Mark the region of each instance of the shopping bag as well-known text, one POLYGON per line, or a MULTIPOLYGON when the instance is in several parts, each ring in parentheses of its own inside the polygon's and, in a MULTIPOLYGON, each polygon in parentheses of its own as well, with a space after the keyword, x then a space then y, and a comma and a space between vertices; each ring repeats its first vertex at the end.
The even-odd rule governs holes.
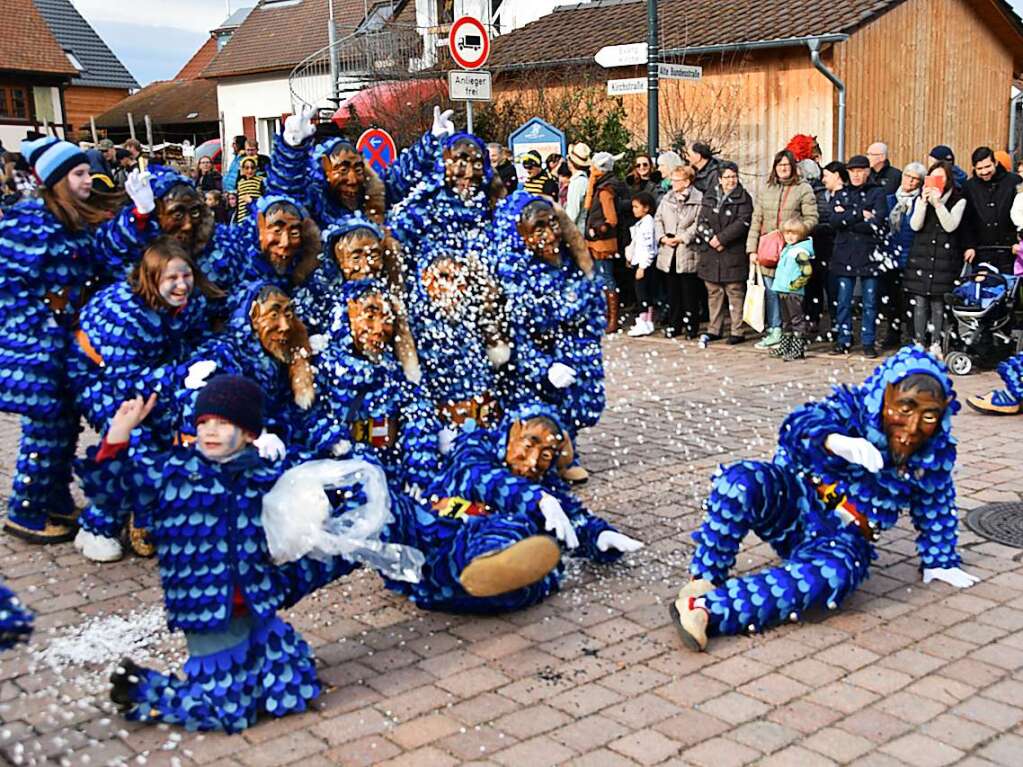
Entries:
POLYGON ((746 289, 746 293, 743 308, 743 321, 758 332, 763 332, 765 328, 765 311, 766 291, 759 265, 751 265, 746 289))

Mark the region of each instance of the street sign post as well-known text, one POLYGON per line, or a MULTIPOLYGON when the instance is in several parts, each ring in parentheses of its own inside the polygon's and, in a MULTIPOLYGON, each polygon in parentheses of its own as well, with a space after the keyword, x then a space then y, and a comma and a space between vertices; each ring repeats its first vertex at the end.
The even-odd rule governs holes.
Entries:
POLYGON ((647 91, 648 84, 647 77, 635 77, 633 78, 616 79, 607 81, 607 92, 608 96, 618 96, 632 94, 641 94, 647 91))
POLYGON ((480 101, 490 101, 492 80, 491 73, 487 71, 448 71, 449 96, 451 100, 480 101))
POLYGON ((372 128, 363 132, 356 144, 356 148, 367 162, 377 173, 382 175, 395 160, 398 154, 394 140, 385 130, 378 128, 372 128))
POLYGON ((693 65, 679 65, 673 64, 659 63, 659 77, 667 79, 672 79, 698 81, 702 78, 702 67, 693 65))
MULTIPOLYGON (((452 58, 457 65, 466 70, 476 70, 483 66, 489 58, 490 50, 489 32, 479 19, 469 16, 462 16, 452 24, 449 34, 449 47, 452 58)), ((473 130, 473 100, 490 100, 490 73, 486 73, 486 89, 487 95, 486 99, 464 97, 466 104, 466 129, 471 134, 473 130)), ((453 87, 452 75, 459 74, 452 71, 449 75, 449 90, 453 87)), ((482 87, 483 79, 475 81, 478 87, 482 87)), ((467 87, 470 81, 462 81, 462 87, 467 87)), ((458 98, 452 92, 451 99, 458 98)))
POLYGON ((641 65, 647 64, 647 42, 602 47, 594 56, 596 63, 605 68, 641 65))

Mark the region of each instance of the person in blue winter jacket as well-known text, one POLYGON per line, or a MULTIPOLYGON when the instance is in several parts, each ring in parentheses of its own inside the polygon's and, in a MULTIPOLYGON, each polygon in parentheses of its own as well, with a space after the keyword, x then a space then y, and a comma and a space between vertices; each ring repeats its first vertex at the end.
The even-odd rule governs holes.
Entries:
POLYGON ((123 278, 131 256, 158 233, 151 216, 155 200, 147 176, 133 172, 125 187, 134 204, 113 212, 91 199, 92 184, 87 157, 74 145, 49 136, 22 143, 22 155, 28 159, 43 184, 40 198, 19 202, 0 219, 0 375, 0 410, 21 415, 21 436, 4 531, 33 543, 59 543, 75 537, 72 525, 76 512, 70 492, 72 462, 80 428, 67 378, 66 359, 72 347, 76 315, 91 288, 123 278))
MULTIPOLYGON (((100 290, 81 310, 74 343, 69 354, 68 376, 76 407, 95 431, 102 432, 122 401, 155 392, 160 395, 158 406, 146 421, 144 440, 160 448, 172 446, 179 432, 180 417, 174 407, 173 394, 184 385, 185 365, 196 346, 210 335, 210 299, 219 300, 224 294, 206 279, 179 241, 164 234, 150 245, 127 279, 100 290)), ((119 538, 128 516, 125 509, 104 509, 94 502, 80 514, 76 547, 93 561, 116 561, 123 553, 119 538)), ((133 528, 131 542, 137 554, 152 554, 141 535, 133 528)))
POLYGON ((521 609, 537 603, 559 589, 564 569, 561 563, 562 552, 607 564, 642 547, 642 543, 616 531, 608 522, 589 513, 557 473, 558 453, 570 443, 555 409, 539 402, 508 415, 497 427, 460 433, 435 480, 427 487, 424 500, 409 503, 388 532, 388 539, 419 549, 426 555, 422 579, 416 584, 387 581, 389 587, 408 596, 423 609, 486 614, 521 609))
POLYGON ((183 725, 187 729, 239 732, 254 724, 261 713, 278 717, 303 710, 321 692, 310 647, 292 627, 276 615, 279 609, 290 607, 312 591, 350 572, 357 564, 341 556, 318 559, 307 555, 281 564, 272 559, 264 522, 263 501, 287 466, 262 460, 252 443, 263 430, 263 399, 258 384, 242 376, 217 376, 200 393, 193 413, 198 437, 195 447, 134 451, 128 449, 132 431, 144 422, 158 395, 125 401, 118 409, 101 444, 89 449, 88 489, 92 497, 130 495, 135 512, 151 527, 157 553, 168 626, 184 632, 188 651, 183 677, 142 668, 126 657, 112 675, 111 698, 129 720, 183 725))
POLYGON ((925 584, 936 579, 963 589, 979 580, 962 569, 957 546, 957 519, 953 473, 957 454, 950 421, 959 407, 945 365, 919 347, 906 346, 882 363, 862 385, 837 387, 826 399, 799 407, 783 422, 773 462, 743 461, 721 468, 714 478, 703 523, 693 537, 697 545, 690 567, 692 578, 669 608, 674 622, 688 648, 703 651, 709 636, 761 631, 788 620, 797 621, 811 608, 835 609, 866 579, 880 533, 896 525, 900 512, 906 509, 917 532, 916 544, 925 584), (742 539, 751 531, 770 544, 785 564, 741 576, 731 576, 742 539))
MULTIPOLYGON (((519 190, 502 202, 496 214, 489 258, 497 264, 497 277, 507 296, 508 320, 513 351, 509 364, 501 371, 505 381, 503 388, 511 408, 537 400, 554 405, 573 443, 580 429, 597 424, 605 405, 604 373, 601 343, 605 305, 603 293, 594 278, 592 262, 574 225, 546 199, 519 190)), ((561 467, 562 477, 573 483, 585 481, 588 475, 581 466, 566 464, 561 467)), ((563 452, 564 460, 575 453, 572 449, 563 452)))

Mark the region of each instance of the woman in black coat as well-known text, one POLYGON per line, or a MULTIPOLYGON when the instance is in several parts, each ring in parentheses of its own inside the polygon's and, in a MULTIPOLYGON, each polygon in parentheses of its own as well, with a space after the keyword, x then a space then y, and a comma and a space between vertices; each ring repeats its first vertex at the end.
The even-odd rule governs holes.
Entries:
POLYGON ((730 315, 730 328, 727 343, 732 345, 744 342, 742 319, 746 279, 749 267, 745 246, 753 212, 753 200, 739 182, 737 164, 723 161, 720 165, 719 183, 704 196, 697 227, 701 250, 698 259, 697 273, 706 285, 709 308, 709 322, 704 341, 709 342, 720 339, 724 334, 726 314, 730 315))
POLYGON ((213 166, 212 160, 207 156, 203 156, 198 162, 195 178, 196 185, 199 190, 203 192, 216 191, 222 191, 222 176, 213 166))
POLYGON ((953 181, 950 163, 940 162, 932 165, 927 177, 939 179, 936 183, 925 181, 925 185, 914 206, 910 221, 911 228, 916 231, 903 274, 903 286, 913 310, 915 340, 926 346, 928 329, 931 331, 931 351, 940 354, 940 344, 944 323, 944 294, 954 288, 963 266, 963 251, 960 234, 967 201, 953 181))

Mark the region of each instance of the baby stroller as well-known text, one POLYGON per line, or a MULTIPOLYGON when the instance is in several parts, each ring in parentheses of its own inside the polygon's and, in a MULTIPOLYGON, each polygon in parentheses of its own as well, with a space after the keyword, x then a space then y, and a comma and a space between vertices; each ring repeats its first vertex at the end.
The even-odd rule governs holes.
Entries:
POLYGON ((961 275, 963 282, 950 293, 945 294, 946 305, 950 307, 955 323, 943 332, 942 349, 947 366, 955 375, 969 375, 975 367, 992 368, 1005 357, 1023 350, 1023 331, 1014 320, 1021 278, 1000 273, 993 265, 982 263, 973 270, 970 264, 966 264, 961 275))

